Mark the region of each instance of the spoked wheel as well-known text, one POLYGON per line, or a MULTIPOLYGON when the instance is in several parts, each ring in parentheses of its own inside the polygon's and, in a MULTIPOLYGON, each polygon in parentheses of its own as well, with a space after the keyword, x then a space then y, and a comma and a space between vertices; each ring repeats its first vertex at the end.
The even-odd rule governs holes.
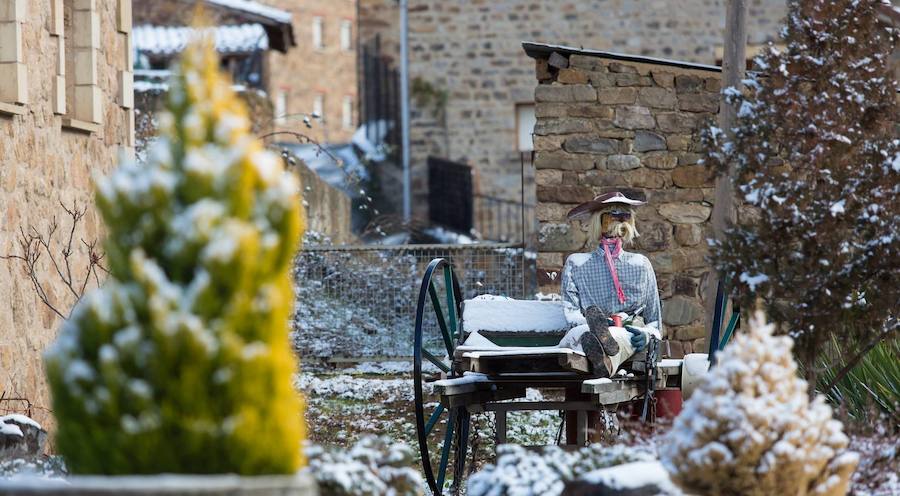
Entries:
POLYGON ((450 264, 445 259, 435 259, 427 267, 419 293, 416 315, 414 345, 414 385, 416 424, 423 469, 428 486, 434 495, 441 495, 447 478, 449 467, 453 466, 451 493, 458 493, 464 472, 469 428, 469 414, 465 407, 449 407, 439 402, 427 402, 424 389, 425 385, 438 379, 460 377, 461 373, 452 366, 453 352, 460 339, 459 322, 461 295, 458 282, 450 264), (432 364, 438 373, 423 371, 423 365, 432 364))

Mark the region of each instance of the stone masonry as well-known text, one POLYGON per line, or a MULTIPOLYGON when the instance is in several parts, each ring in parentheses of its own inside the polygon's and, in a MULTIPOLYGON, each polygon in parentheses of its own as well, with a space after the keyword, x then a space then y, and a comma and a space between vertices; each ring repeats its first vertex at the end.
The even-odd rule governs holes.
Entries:
MULTIPOLYGON (((282 91, 287 97, 286 111, 288 115, 313 112, 316 97, 322 98, 325 119, 315 121, 311 130, 303 125, 302 118, 294 117, 276 124, 275 130, 301 132, 322 143, 340 143, 349 141, 358 124, 356 113, 358 106, 357 94, 356 27, 357 6, 355 0, 263 0, 261 3, 289 11, 293 16, 293 28, 297 46, 290 49, 286 54, 270 52, 267 58, 267 68, 271 98, 277 99, 282 91), (316 18, 321 19, 324 47, 318 48, 313 45, 313 24, 316 18), (341 46, 341 26, 345 22, 351 26, 350 49, 341 46), (350 101, 352 117, 349 126, 344 126, 343 117, 345 101, 350 101)), ((287 136, 281 136, 276 141, 295 141, 287 136)))
MULTIPOLYGON (((482 193, 518 200, 520 160, 516 145, 516 106, 532 104, 534 82, 531 62, 521 50, 521 42, 528 40, 703 63, 716 64, 716 50, 722 46, 726 0, 685 0, 677 2, 649 0, 409 0, 410 79, 427 81, 435 90, 447 92, 446 119, 438 118, 432 108, 420 108, 413 98, 411 130, 414 214, 426 217, 427 155, 435 155, 474 166, 482 193)), ((364 42, 381 33, 385 52, 397 51, 398 15, 395 0, 360 0, 360 37, 364 42)), ((756 0, 749 2, 748 34, 751 47, 775 39, 786 9, 784 0, 756 0)), ((627 163, 614 166, 628 167, 627 163)))
MULTIPOLYGON (((101 222, 93 206, 92 176, 112 170, 120 153, 132 153, 134 140, 131 77, 131 0, 56 0, 50 1, 0 0, 0 25, 13 18, 18 25, 10 38, 0 40, 3 50, 15 43, 15 56, 25 68, 28 83, 19 99, 0 98, 0 255, 19 254, 19 229, 35 229, 45 234, 55 216, 60 223, 53 244, 57 261, 70 223, 60 203, 88 208, 75 236, 72 271, 81 279, 87 250, 78 238, 88 241, 103 238, 101 222)), ((32 416, 45 427, 52 426, 51 404, 44 377, 42 353, 55 336, 62 321, 40 301, 19 260, 0 260, 0 394, 25 398, 32 403, 32 416)), ((38 278, 45 286, 49 300, 66 312, 74 300, 44 253, 39 262, 38 278)), ((13 401, 0 404, 0 411, 11 410, 26 414, 26 403, 13 401)))
POLYGON ((539 254, 538 275, 542 292, 557 293, 564 260, 572 252, 591 251, 594 247, 580 222, 566 223, 565 214, 577 204, 614 189, 645 200, 649 203, 637 209, 637 225, 640 235, 631 249, 648 256, 656 272, 663 305, 663 320, 666 337, 673 342, 673 354, 705 350, 702 297, 709 270, 704 258, 709 253, 704 239, 711 234, 710 218, 714 188, 713 172, 700 163, 700 130, 704 123, 714 120, 719 107, 720 73, 717 68, 685 64, 664 65, 649 59, 628 62, 597 53, 578 52, 553 55, 557 68, 548 64, 549 53, 529 52, 536 60, 538 84, 534 91, 537 121, 534 133, 539 254))

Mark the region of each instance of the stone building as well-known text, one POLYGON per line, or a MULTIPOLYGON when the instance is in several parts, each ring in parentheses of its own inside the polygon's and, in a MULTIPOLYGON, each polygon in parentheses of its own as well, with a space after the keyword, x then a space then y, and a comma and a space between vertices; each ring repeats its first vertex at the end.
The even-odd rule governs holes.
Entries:
MULTIPOLYGON (((356 0, 203 0, 204 12, 208 22, 216 27, 216 37, 223 40, 219 47, 224 66, 232 68, 233 75, 250 65, 254 86, 267 92, 274 108, 275 120, 259 127, 262 132, 280 131, 299 132, 319 142, 340 143, 348 141, 357 127, 356 26, 356 0), (311 129, 304 124, 304 118, 314 113, 321 117, 311 119, 311 129), (250 60, 255 51, 262 60, 250 60), (255 33, 261 30, 265 32, 265 40, 255 33)), ((142 26, 139 35, 153 34, 155 39, 147 48, 160 51, 149 55, 163 65, 176 55, 184 30, 179 28, 190 25, 194 19, 184 11, 192 11, 196 0, 143 0, 135 9, 135 26, 142 26)), ((278 141, 297 142, 294 138, 285 135, 276 137, 278 141)))
POLYGON ((566 222, 565 216, 570 208, 603 192, 618 190, 649 202, 636 210, 639 236, 633 249, 648 256, 656 272, 663 309, 664 334, 674 345, 674 354, 704 350, 704 308, 701 301, 710 268, 704 259, 709 250, 703 240, 712 236, 710 221, 714 191, 714 172, 700 164, 700 130, 705 123, 715 120, 719 107, 720 69, 714 66, 547 45, 524 43, 525 53, 535 59, 538 85, 534 90, 536 124, 534 130, 538 230, 538 278, 543 292, 557 293, 563 264, 569 253, 590 250, 584 225, 566 222))
MULTIPOLYGON (((276 116, 288 116, 277 120, 276 130, 301 132, 321 142, 330 143, 347 143, 358 125, 357 111, 358 97, 356 62, 357 53, 356 34, 357 0, 264 0, 266 4, 291 12, 297 46, 287 54, 273 53, 268 60, 268 74, 276 116), (322 117, 313 120, 311 129, 307 129, 300 114, 310 114, 314 112, 322 117)), ((290 141, 290 137, 284 137, 283 141, 290 141)))
MULTIPOLYGON (((717 49, 722 46, 726 2, 722 0, 686 0, 674 3, 657 0, 409 0, 410 79, 420 81, 419 87, 447 95, 445 108, 437 109, 413 92, 411 129, 414 205, 416 215, 425 216, 427 180, 426 157, 434 155, 474 166, 481 193, 518 201, 520 152, 531 150, 530 131, 534 118, 532 63, 521 50, 520 42, 527 40, 542 41, 709 64, 716 64, 717 49)), ((398 53, 399 14, 394 0, 360 0, 360 31, 361 43, 380 35, 385 53, 398 53)), ((760 45, 775 38, 786 10, 784 0, 756 0, 749 3, 749 44, 760 45)))
MULTIPOLYGON (((21 254, 19 230, 47 233, 55 216, 60 224, 50 244, 60 264, 69 222, 61 204, 88 208, 74 239, 71 261, 74 279, 81 280, 87 251, 79 238, 89 241, 102 237, 100 220, 93 207, 92 175, 106 173, 116 164, 119 153, 132 154, 134 145, 131 30, 131 0, 54 0, 38 2, 26 0, 0 0, 0 213, 0 255, 21 254)), ((31 413, 40 423, 51 423, 50 404, 43 374, 42 352, 55 337, 61 321, 47 306, 43 305, 19 259, 0 259, 0 398, 0 412, 15 411, 25 413, 31 404, 31 413)), ((45 289, 48 300, 64 311, 70 308, 74 298, 45 253, 38 262, 36 276, 45 289)))

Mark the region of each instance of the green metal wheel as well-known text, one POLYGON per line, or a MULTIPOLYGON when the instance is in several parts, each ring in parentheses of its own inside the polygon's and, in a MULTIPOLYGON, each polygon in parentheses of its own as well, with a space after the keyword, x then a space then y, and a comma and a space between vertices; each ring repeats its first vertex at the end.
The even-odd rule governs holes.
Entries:
POLYGON ((427 484, 434 495, 443 494, 448 482, 451 494, 458 494, 464 473, 469 429, 469 413, 465 407, 450 407, 441 403, 438 398, 433 401, 427 401, 428 383, 438 379, 460 377, 461 373, 453 367, 453 351, 462 338, 459 325, 461 305, 461 295, 458 282, 449 262, 439 258, 429 264, 424 275, 418 298, 415 325, 414 348, 414 394, 416 425, 423 470, 427 484), (440 372, 435 373, 422 370, 424 364, 430 364, 440 372))

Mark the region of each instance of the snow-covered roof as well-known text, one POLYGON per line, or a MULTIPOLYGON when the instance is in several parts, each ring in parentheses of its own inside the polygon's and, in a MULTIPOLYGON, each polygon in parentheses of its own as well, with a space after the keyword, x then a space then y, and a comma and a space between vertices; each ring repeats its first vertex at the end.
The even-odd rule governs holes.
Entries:
POLYGON ((244 13, 269 19, 275 22, 290 24, 292 20, 292 16, 290 12, 262 4, 258 2, 250 0, 205 0, 209 4, 219 6, 230 9, 244 12, 244 13))
POLYGON ((721 72, 721 67, 712 65, 703 64, 660 58, 611 52, 535 42, 523 41, 522 46, 527 55, 536 59, 549 57, 554 52, 564 55, 577 54, 609 59, 644 63, 715 72, 721 72))
MULTIPOLYGON (((183 51, 187 44, 198 35, 198 30, 190 27, 141 25, 133 28, 133 39, 136 51, 152 56, 168 56, 175 55, 183 51)), ((221 54, 249 53, 259 50, 265 50, 269 48, 268 36, 262 25, 255 24, 228 25, 206 28, 214 34, 216 49, 221 54)))

